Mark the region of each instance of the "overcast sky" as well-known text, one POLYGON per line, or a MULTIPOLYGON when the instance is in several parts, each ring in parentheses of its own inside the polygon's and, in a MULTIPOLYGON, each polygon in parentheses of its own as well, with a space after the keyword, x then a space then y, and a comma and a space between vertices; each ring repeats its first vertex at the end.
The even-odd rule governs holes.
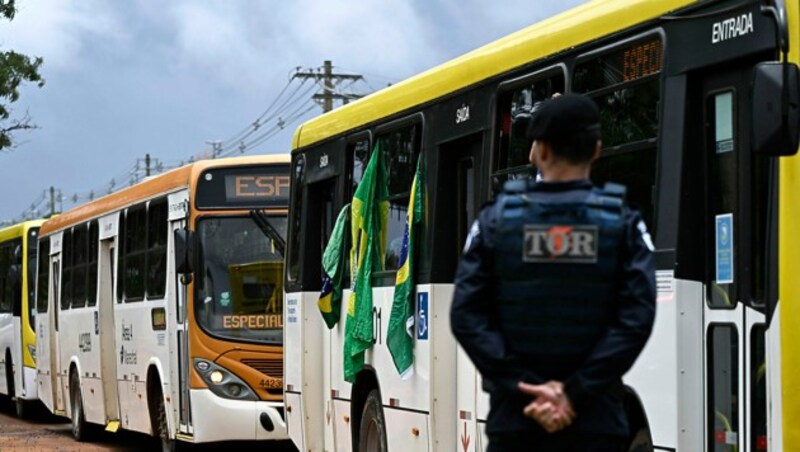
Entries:
MULTIPOLYGON (((167 167, 209 154, 209 141, 222 140, 235 152, 237 140, 230 140, 260 116, 287 85, 295 67, 316 68, 329 58, 338 72, 364 74, 367 83, 355 83, 347 91, 364 93, 403 79, 578 4, 584 0, 490 2, 485 0, 347 0, 338 2, 319 0, 172 0, 167 2, 95 0, 17 0, 19 10, 14 22, 0 21, 0 47, 44 58, 41 72, 47 83, 43 88, 24 87, 20 101, 12 105, 17 116, 28 112, 40 129, 16 135, 19 147, 0 154, 0 221, 18 218, 33 205, 49 212, 44 196, 52 185, 64 195, 63 209, 74 206, 71 198, 107 193, 112 178, 117 186, 129 184, 138 163, 148 153, 167 167)), ((320 113, 320 107, 313 107, 309 97, 318 90, 297 80, 288 86, 276 108, 286 101, 279 117, 297 119, 256 147, 246 148, 246 154, 288 152, 294 128, 302 121, 320 113)), ((276 116, 247 138, 255 139, 278 123, 276 116)))

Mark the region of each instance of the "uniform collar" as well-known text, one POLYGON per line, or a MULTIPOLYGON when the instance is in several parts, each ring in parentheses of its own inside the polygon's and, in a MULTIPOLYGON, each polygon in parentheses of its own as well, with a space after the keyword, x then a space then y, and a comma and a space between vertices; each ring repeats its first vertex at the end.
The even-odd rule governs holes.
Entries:
POLYGON ((592 182, 587 179, 577 179, 579 180, 552 182, 538 182, 533 185, 533 191, 554 192, 576 190, 589 190, 593 188, 592 182))

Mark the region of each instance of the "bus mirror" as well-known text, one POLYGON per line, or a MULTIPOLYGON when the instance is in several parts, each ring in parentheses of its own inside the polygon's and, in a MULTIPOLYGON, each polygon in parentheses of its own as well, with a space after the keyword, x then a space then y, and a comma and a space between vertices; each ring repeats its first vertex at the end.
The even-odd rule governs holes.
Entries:
POLYGON ((764 62, 755 66, 752 89, 752 148, 755 153, 773 156, 789 156, 797 153, 800 136, 800 72, 794 63, 764 62))
POLYGON ((194 236, 193 232, 185 228, 181 228, 174 231, 176 273, 182 275, 181 281, 188 285, 192 280, 186 276, 193 272, 192 263, 194 260, 194 236))

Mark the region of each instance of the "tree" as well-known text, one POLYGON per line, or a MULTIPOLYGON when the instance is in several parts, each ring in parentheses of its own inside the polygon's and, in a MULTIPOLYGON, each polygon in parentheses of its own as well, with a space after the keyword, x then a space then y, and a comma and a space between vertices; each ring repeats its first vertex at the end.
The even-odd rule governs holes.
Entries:
MULTIPOLYGON (((10 50, 0 52, 0 152, 14 145, 11 133, 21 130, 32 129, 36 127, 27 113, 20 118, 11 118, 10 104, 16 102, 20 95, 18 89, 20 84, 24 82, 34 83, 39 87, 44 86, 44 80, 39 73, 39 68, 44 60, 40 57, 33 58, 10 50)), ((12 21, 16 13, 15 0, 0 0, 0 16, 12 21)))

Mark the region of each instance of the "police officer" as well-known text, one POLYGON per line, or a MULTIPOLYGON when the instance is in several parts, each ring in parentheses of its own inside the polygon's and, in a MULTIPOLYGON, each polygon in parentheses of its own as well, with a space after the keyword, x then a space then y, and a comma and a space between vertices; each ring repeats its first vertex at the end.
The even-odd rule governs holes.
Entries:
POLYGON ((621 377, 633 364, 651 334, 655 313, 655 285, 652 243, 640 214, 623 203, 624 187, 609 184, 601 190, 589 182, 591 165, 601 152, 599 114, 596 105, 584 96, 568 94, 545 101, 531 119, 527 134, 533 141, 529 158, 539 171, 541 181, 509 181, 495 201, 483 208, 470 231, 457 272, 451 315, 452 332, 479 370, 492 401, 487 426, 490 451, 618 451, 624 448, 630 433, 623 406, 621 377))

